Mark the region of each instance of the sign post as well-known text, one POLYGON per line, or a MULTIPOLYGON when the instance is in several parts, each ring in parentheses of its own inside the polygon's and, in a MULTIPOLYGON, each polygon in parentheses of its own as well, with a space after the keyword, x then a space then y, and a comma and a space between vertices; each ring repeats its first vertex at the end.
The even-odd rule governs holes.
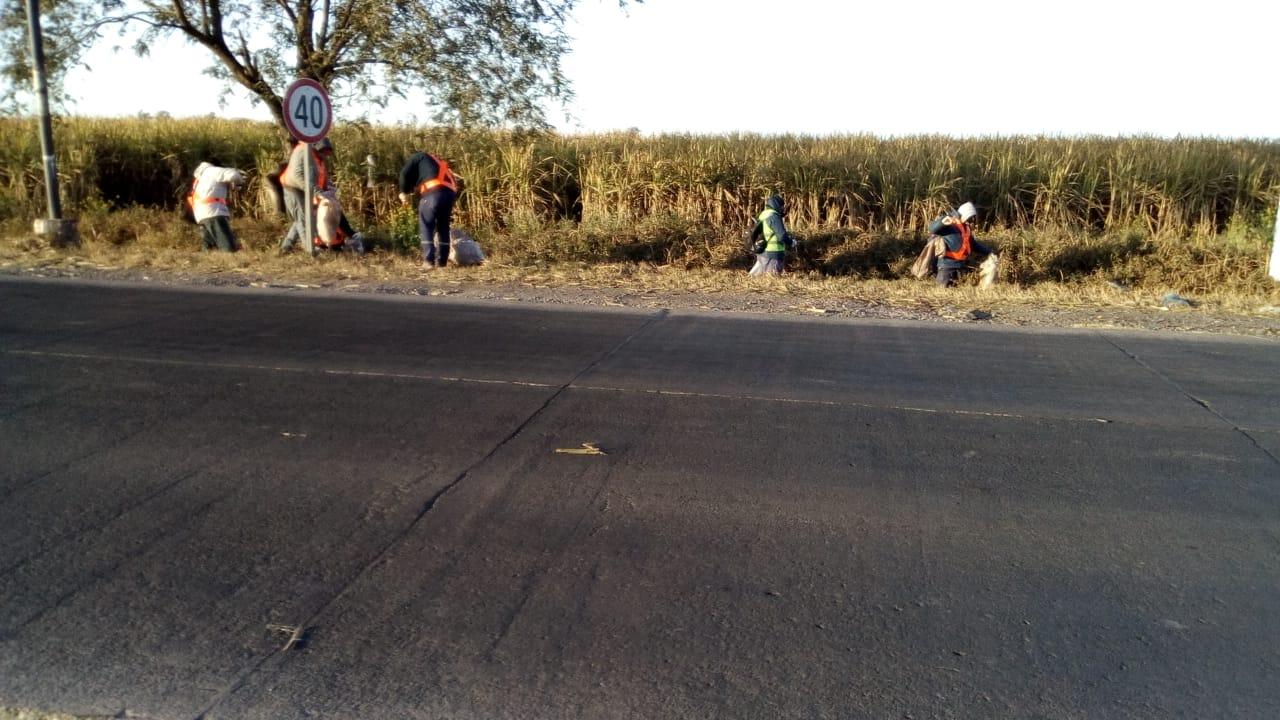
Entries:
POLYGON ((38 104, 39 125, 48 211, 48 218, 35 220, 34 225, 35 232, 48 238, 55 247, 79 244, 76 221, 62 218, 61 207, 48 97, 48 86, 46 74, 42 29, 40 19, 39 0, 26 0, 30 48, 32 56, 33 88, 38 104))
MULTIPOLYGON (((326 137, 332 126, 332 106, 326 91, 317 81, 307 78, 300 78, 292 83, 286 90, 283 101, 283 111, 286 127, 299 141, 309 144, 318 142, 326 137)), ((305 226, 304 247, 309 255, 315 255, 314 234, 315 213, 314 208, 312 165, 309 156, 304 164, 305 204, 305 226)))
POLYGON ((1277 214, 1276 226, 1274 230, 1273 245, 1269 266, 1269 273, 1271 278, 1280 283, 1280 207, 1278 207, 1277 214))

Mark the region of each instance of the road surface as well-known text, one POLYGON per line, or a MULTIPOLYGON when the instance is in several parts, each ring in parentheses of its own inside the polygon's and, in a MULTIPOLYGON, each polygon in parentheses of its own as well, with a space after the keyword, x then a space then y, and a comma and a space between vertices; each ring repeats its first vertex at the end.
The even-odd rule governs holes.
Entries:
POLYGON ((1271 340, 581 309, 265 291, 201 291, 0 278, 0 706, 149 718, 1272 718, 1280 716, 1280 351, 1271 340))

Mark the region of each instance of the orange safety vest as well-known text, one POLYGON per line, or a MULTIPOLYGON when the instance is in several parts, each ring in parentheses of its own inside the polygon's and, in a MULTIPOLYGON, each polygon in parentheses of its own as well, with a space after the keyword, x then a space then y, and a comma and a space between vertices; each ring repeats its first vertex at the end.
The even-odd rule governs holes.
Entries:
MULTIPOLYGON (((325 164, 314 149, 309 149, 313 160, 316 167, 317 175, 313 180, 316 187, 323 189, 327 187, 327 170, 325 164)), ((292 158, 292 152, 290 158, 290 162, 279 175, 281 179, 292 172, 291 162, 292 158)))
POLYGON ((952 251, 948 250, 944 252, 944 257, 952 260, 963 261, 967 259, 971 252, 971 231, 964 222, 960 222, 957 226, 960 230, 962 241, 961 248, 956 251, 952 251))
POLYGON ((439 172, 436 177, 423 181, 417 186, 416 190, 419 195, 424 194, 439 187, 446 187, 456 192, 457 190, 457 183, 456 178, 447 162, 431 154, 426 155, 436 162, 439 168, 439 172))
MULTIPOLYGON (((197 178, 192 181, 192 188, 186 199, 187 204, 190 209, 194 213, 195 202, 197 201, 196 194, 196 188, 200 179, 197 178)), ((228 201, 224 198, 220 198, 209 196, 201 196, 198 201, 204 204, 219 204, 226 205, 228 201)))

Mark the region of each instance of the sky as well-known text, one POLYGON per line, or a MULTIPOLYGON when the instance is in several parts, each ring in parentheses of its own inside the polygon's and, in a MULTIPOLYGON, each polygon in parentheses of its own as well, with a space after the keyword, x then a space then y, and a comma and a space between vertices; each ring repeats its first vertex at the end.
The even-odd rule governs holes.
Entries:
MULTIPOLYGON (((652 0, 620 10, 614 0, 581 0, 568 29, 575 42, 563 65, 577 96, 568 109, 549 108, 548 119, 564 133, 636 129, 643 133, 795 133, 819 135, 863 133, 885 136, 937 133, 960 137, 1013 134, 1202 136, 1280 138, 1280 2, 1264 0, 1077 0, 1067 3, 1056 0, 882 0, 870 3, 841 0, 652 0)), ((176 41, 153 48, 151 59, 138 60, 126 49, 114 55, 105 43, 89 57, 93 72, 76 72, 67 80, 77 114, 115 116, 165 112, 175 116, 218 115, 270 119, 240 91, 219 107, 220 85, 198 72, 209 63, 202 51, 176 41)), ((427 115, 404 103, 379 114, 386 122, 426 122, 427 115)), ((339 107, 338 121, 356 116, 339 107)))

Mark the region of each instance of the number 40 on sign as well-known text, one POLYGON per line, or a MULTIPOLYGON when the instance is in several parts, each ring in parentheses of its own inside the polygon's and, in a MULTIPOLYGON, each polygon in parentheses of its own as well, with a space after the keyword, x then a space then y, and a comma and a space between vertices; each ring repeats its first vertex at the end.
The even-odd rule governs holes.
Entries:
POLYGON ((292 83, 286 91, 284 98, 284 117, 286 126, 295 137, 304 142, 316 142, 324 138, 329 132, 332 122, 332 112, 329 98, 323 87, 314 80, 303 78, 292 83))

